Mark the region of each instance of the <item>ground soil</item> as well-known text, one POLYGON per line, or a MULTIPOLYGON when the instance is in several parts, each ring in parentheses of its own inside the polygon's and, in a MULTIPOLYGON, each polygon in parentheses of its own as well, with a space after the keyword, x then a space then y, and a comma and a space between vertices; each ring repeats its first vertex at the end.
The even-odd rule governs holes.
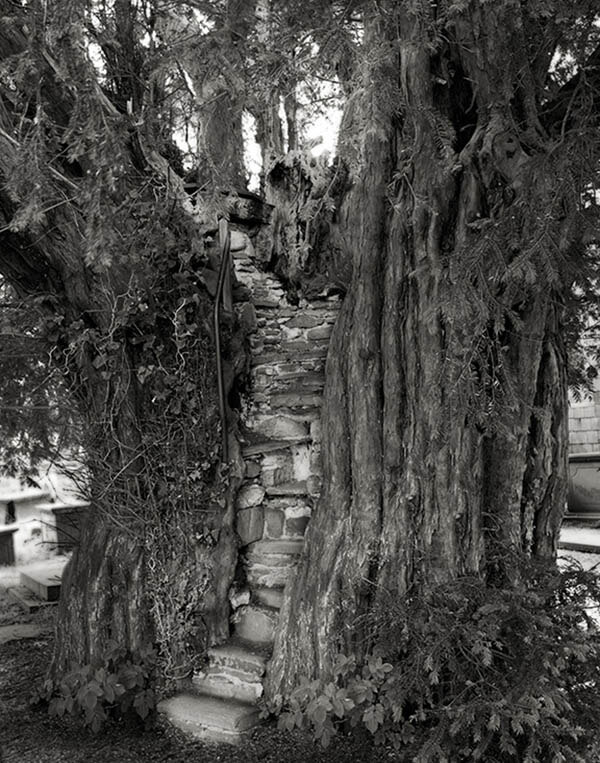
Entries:
POLYGON ((374 763, 400 759, 372 746, 369 740, 359 740, 342 737, 336 738, 329 749, 323 750, 315 746, 307 734, 278 731, 274 722, 258 727, 241 749, 224 745, 208 745, 189 739, 176 730, 158 725, 147 731, 133 723, 113 722, 98 734, 94 734, 72 720, 67 721, 50 718, 44 707, 30 705, 30 699, 35 689, 41 687, 52 651, 54 609, 26 616, 9 598, 5 588, 0 584, 0 627, 23 622, 39 624, 43 631, 38 637, 16 640, 0 644, 0 763, 185 763, 324 763, 374 763))

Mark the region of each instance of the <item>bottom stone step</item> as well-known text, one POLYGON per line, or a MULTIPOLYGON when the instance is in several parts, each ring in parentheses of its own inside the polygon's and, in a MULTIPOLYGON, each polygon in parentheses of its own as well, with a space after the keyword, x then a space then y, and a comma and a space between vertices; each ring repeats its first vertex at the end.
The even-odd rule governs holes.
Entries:
POLYGON ((238 744, 245 738, 245 733, 259 723, 259 710, 254 706, 230 700, 225 700, 207 696, 200 696, 192 694, 180 694, 159 702, 157 709, 170 723, 193 737, 209 741, 238 744))

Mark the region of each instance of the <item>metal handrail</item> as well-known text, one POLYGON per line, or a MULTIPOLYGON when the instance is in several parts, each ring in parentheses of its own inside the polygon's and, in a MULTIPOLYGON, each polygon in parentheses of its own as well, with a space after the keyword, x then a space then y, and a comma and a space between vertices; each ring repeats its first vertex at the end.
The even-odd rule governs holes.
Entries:
POLYGON ((222 432, 222 462, 227 463, 229 459, 228 434, 225 391, 220 331, 220 308, 226 276, 230 266, 230 243, 231 237, 227 220, 221 219, 219 223, 219 241, 221 249, 221 258, 217 288, 214 306, 213 321, 215 336, 217 372, 217 381, 222 432))

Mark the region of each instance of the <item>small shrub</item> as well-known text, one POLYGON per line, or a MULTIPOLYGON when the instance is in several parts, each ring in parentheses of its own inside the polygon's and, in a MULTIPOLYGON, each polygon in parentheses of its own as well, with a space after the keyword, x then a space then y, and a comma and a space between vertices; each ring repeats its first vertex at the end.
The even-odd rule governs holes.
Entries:
POLYGON ((150 648, 131 654, 113 642, 108 642, 108 646, 101 664, 76 666, 59 681, 46 680, 41 691, 33 697, 33 702, 47 701, 50 716, 59 717, 69 715, 82 717, 85 724, 97 733, 109 717, 121 717, 132 712, 147 723, 156 705, 156 696, 153 688, 157 654, 150 648))
POLYGON ((342 725, 363 726, 373 734, 375 743, 393 745, 416 763, 468 761, 535 763, 586 763, 597 740, 597 720, 600 715, 600 639, 595 618, 600 602, 600 584, 597 577, 574 564, 559 572, 555 567, 524 563, 519 585, 512 587, 491 587, 478 577, 465 578, 390 602, 387 614, 372 624, 373 647, 368 657, 360 662, 352 655, 339 655, 330 682, 306 681, 283 704, 278 697, 272 709, 280 712, 279 725, 284 728, 311 727, 316 738, 326 747, 342 725))

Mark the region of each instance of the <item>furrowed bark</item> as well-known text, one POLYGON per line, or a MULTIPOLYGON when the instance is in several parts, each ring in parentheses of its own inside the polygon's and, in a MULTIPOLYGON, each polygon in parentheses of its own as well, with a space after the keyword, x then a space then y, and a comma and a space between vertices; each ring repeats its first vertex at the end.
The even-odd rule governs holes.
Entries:
POLYGON ((367 22, 363 48, 372 53, 344 124, 366 136, 359 148, 347 139, 351 187, 342 204, 337 234, 353 263, 353 278, 330 343, 323 415, 324 488, 308 528, 304 554, 286 594, 267 685, 269 697, 287 696, 303 677, 328 679, 337 652, 364 654, 371 648, 369 625, 390 599, 409 590, 471 573, 485 575, 491 584, 516 582, 513 559, 522 553, 553 559, 566 488, 566 386, 559 303, 571 280, 544 274, 558 265, 557 243, 564 234, 566 213, 542 224, 534 212, 560 194, 560 174, 531 150, 530 138, 541 134, 535 112, 535 80, 507 52, 522 32, 519 2, 492 9, 473 2, 448 29, 449 45, 433 53, 423 43, 429 10, 420 19, 398 12, 396 31, 380 17, 367 22), (386 108, 398 83, 397 110, 386 108), (534 172, 538 197, 529 207, 534 172), (445 61, 446 80, 440 73, 440 60, 445 61))
MULTIPOLYGON (((213 338, 210 332, 211 298, 198 281, 194 299, 198 356, 187 359, 197 370, 191 388, 204 390, 202 405, 186 423, 186 399, 182 399, 182 428, 164 418, 165 401, 155 400, 137 371, 156 362, 154 350, 137 341, 149 333, 161 349, 160 362, 174 377, 180 370, 176 318, 181 307, 177 289, 182 268, 167 264, 158 275, 143 253, 136 253, 128 236, 133 220, 107 219, 105 231, 109 240, 129 241, 128 249, 90 261, 85 196, 90 190, 80 172, 88 157, 44 166, 45 183, 40 186, 42 219, 17 225, 17 215, 27 200, 8 187, 21 146, 20 122, 29 120, 17 109, 18 101, 6 87, 0 126, 0 209, 3 225, 0 234, 0 271, 22 296, 34 297, 59 328, 53 356, 59 362, 79 406, 91 470, 92 515, 65 574, 51 674, 57 680, 74 665, 101 662, 109 639, 131 650, 157 642, 171 671, 167 679, 181 678, 189 667, 190 649, 196 656, 209 644, 224 640, 229 634, 228 590, 236 569, 238 541, 233 528, 233 494, 242 477, 234 457, 227 491, 222 489, 218 458, 219 427, 213 338), (127 294, 145 294, 144 310, 157 310, 156 322, 149 326, 141 312, 138 320, 116 328, 127 294), (203 460, 209 464, 200 489, 193 491, 203 460), (186 619, 178 631, 178 618, 186 619)), ((116 188, 122 193, 168 210, 168 226, 156 247, 167 249, 171 237, 181 253, 196 251, 200 232, 187 218, 190 200, 183 198, 181 179, 173 176, 145 126, 143 135, 131 130, 116 188), (170 194, 158 200, 148 188, 169 188, 170 194)), ((6 15, 13 18, 12 35, 0 35, 0 58, 33 55, 38 66, 46 117, 64 131, 79 95, 57 79, 58 66, 44 46, 32 52, 22 16, 30 11, 0 0, 6 15)), ((120 118, 117 109, 99 88, 88 95, 107 121, 120 118)), ((31 31, 35 19, 27 17, 31 31)))

